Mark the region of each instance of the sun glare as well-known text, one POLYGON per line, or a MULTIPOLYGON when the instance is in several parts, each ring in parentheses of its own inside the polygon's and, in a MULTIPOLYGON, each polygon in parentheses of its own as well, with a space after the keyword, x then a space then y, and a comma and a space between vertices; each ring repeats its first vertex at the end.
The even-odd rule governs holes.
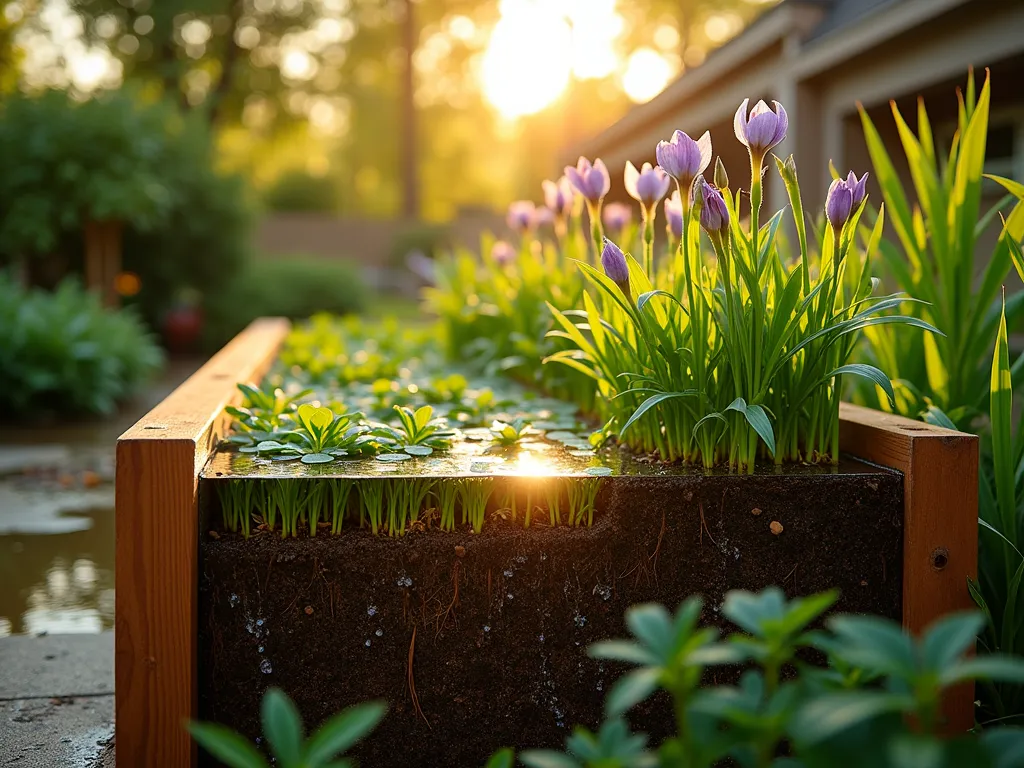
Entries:
POLYGON ((523 2, 503 3, 502 15, 494 28, 481 65, 482 84, 487 98, 503 116, 510 119, 535 113, 554 101, 566 89, 571 65, 571 32, 567 21, 539 3, 523 2))
POLYGON ((650 48, 642 47, 633 52, 630 57, 622 77, 622 86, 628 97, 635 102, 641 103, 649 101, 662 91, 671 79, 673 72, 670 63, 656 51, 650 48))
POLYGON ((616 8, 616 0, 500 0, 500 17, 492 32, 480 66, 484 95, 502 116, 510 120, 538 112, 554 102, 567 88, 572 77, 582 80, 603 78, 617 73, 629 98, 638 103, 649 100, 663 89, 674 74, 674 67, 666 57, 652 48, 640 48, 624 60, 616 45, 625 28, 625 21, 616 8))
POLYGON ((616 10, 614 0, 503 0, 499 5, 500 17, 492 32, 482 63, 481 74, 483 89, 487 98, 504 117, 511 119, 538 112, 556 100, 568 86, 571 76, 583 79, 605 77, 614 72, 621 64, 614 45, 623 30, 623 20, 616 10))

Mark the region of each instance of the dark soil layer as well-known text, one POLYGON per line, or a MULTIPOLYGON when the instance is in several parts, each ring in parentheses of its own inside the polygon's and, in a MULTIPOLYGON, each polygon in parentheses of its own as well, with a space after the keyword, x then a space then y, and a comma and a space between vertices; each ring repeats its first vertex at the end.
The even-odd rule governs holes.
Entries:
MULTIPOLYGON (((380 728, 353 752, 364 768, 427 766, 477 767, 499 746, 560 747, 576 722, 593 728, 600 722, 604 696, 620 669, 588 658, 584 649, 597 639, 626 636, 623 613, 630 604, 657 600, 673 609, 689 594, 705 596, 704 622, 728 628, 718 614, 725 591, 781 585, 790 597, 840 587, 839 610, 901 616, 902 476, 847 461, 843 473, 696 477, 612 477, 605 481, 594 526, 588 529, 532 527, 528 530, 493 522, 480 534, 424 531, 393 540, 354 530, 341 535, 285 540, 263 532, 246 541, 234 536, 202 539, 200 591, 200 714, 257 737, 259 702, 268 685, 281 686, 296 702, 310 727, 344 707, 365 699, 386 699, 391 707, 380 728)), ((657 700, 636 710, 632 724, 659 740, 671 725, 667 702, 657 700)))

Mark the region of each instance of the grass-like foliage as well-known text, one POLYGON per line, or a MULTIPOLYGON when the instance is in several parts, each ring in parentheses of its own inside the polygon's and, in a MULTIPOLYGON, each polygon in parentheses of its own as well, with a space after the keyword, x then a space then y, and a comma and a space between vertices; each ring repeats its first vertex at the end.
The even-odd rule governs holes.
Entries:
POLYGON ((568 311, 551 304, 558 327, 550 334, 571 341, 575 348, 552 354, 547 361, 566 365, 593 378, 621 441, 635 449, 709 467, 720 464, 753 472, 754 461, 838 461, 838 411, 842 376, 863 376, 892 396, 890 380, 876 366, 850 362, 859 332, 873 326, 899 324, 934 330, 920 318, 890 313, 908 299, 899 294, 877 295, 870 265, 882 232, 882 214, 870 230, 859 227, 866 200, 854 181, 838 180, 848 197, 829 216, 816 238, 807 230, 793 158, 774 162, 788 193, 799 252, 791 259, 780 247, 778 236, 785 209, 761 224, 763 153, 751 152, 751 186, 747 189, 714 188, 698 176, 691 188, 681 187, 683 228, 678 251, 652 274, 607 240, 602 257, 604 272, 582 261, 579 265, 589 284, 580 309, 568 311), (700 243, 703 227, 713 255, 700 243))
MULTIPOLYGON (((944 334, 906 334, 888 325, 865 329, 869 355, 895 379, 897 411, 914 418, 934 406, 965 430, 986 408, 988 364, 998 328, 1000 292, 1012 263, 1024 269, 1017 256, 1024 233, 1024 186, 1007 179, 983 178, 990 107, 990 86, 988 76, 978 94, 972 72, 964 93, 959 93, 957 131, 950 147, 937 147, 924 102, 918 102, 915 134, 894 103, 892 112, 914 188, 905 190, 898 171, 871 118, 861 109, 861 122, 890 225, 899 243, 881 242, 882 265, 888 281, 923 301, 909 307, 910 313, 938 328, 944 334), (1003 226, 992 250, 986 253, 978 244, 995 227, 1003 226), (1010 193, 983 212, 982 200, 1000 187, 1010 193)), ((1007 298, 1005 314, 1012 329, 1024 318, 1024 292, 1007 298)), ((1012 366, 1016 384, 1024 373, 1024 356, 1012 366)), ((885 409, 892 406, 882 397, 877 404, 885 409)))
POLYGON ((348 527, 396 537, 433 527, 449 532, 460 528, 481 532, 492 515, 529 528, 536 512, 551 526, 592 526, 601 477, 508 478, 502 483, 503 493, 496 495, 498 481, 492 477, 445 478, 416 477, 412 478, 295 478, 215 481, 223 530, 249 537, 256 527, 295 538, 302 530, 312 537, 328 530, 336 536, 348 527))

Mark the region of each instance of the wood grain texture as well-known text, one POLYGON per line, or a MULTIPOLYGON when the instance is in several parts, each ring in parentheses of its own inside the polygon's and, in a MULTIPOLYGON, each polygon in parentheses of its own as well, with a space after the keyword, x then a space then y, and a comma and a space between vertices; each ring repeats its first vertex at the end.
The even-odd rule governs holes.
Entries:
MULTIPOLYGON (((843 452, 901 471, 904 476, 903 625, 916 635, 943 614, 975 608, 967 588, 967 578, 976 578, 978 549, 978 476, 979 444, 977 436, 946 429, 857 406, 842 404, 840 411, 840 447, 843 452)), ((944 706, 949 733, 963 732, 974 726, 974 686, 966 685, 951 692, 944 706)))
POLYGON ((227 425, 222 409, 241 398, 235 384, 240 381, 259 382, 273 361, 289 327, 287 320, 271 318, 254 322, 175 391, 118 439, 116 456, 115 689, 117 759, 121 766, 193 766, 197 752, 182 723, 196 714, 198 531, 198 473, 227 425))

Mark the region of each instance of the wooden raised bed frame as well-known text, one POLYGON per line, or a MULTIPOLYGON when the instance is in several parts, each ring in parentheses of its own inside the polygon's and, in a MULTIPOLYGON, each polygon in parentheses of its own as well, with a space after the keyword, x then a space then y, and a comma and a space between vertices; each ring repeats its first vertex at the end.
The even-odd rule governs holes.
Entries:
MULTIPOLYGON (((273 318, 254 322, 168 397, 118 439, 116 457, 116 590, 115 637, 116 751, 120 765, 193 766, 198 753, 183 724, 197 715, 198 491, 198 475, 226 429, 225 406, 240 399, 236 381, 259 381, 271 366, 290 326, 286 320, 273 318)), ((978 437, 843 403, 841 410, 840 448, 843 452, 904 473, 903 625, 915 634, 944 613, 972 608, 966 582, 977 570, 978 437)), ((965 684, 948 696, 945 707, 949 732, 963 732, 974 726, 974 686, 965 684)))

